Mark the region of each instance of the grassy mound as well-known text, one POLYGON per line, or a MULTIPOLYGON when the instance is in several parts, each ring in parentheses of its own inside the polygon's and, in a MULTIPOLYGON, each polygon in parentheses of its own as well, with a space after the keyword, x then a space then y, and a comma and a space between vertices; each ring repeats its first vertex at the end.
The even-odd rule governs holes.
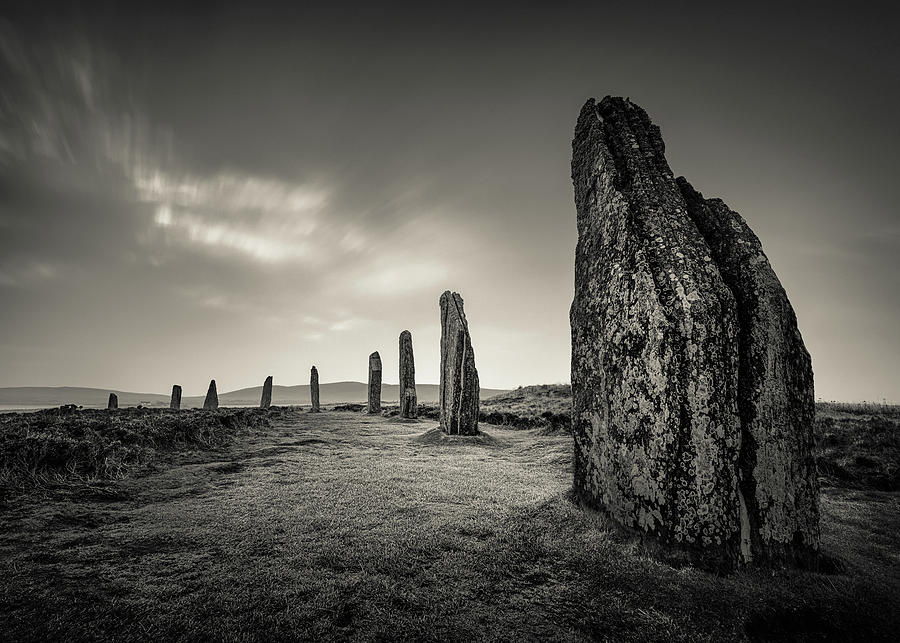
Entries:
POLYGON ((419 436, 414 440, 417 444, 433 445, 443 445, 447 444, 468 445, 502 446, 503 442, 495 437, 482 431, 475 435, 470 436, 466 435, 449 435, 444 433, 438 426, 419 436))
POLYGON ((65 479, 95 480, 121 478, 131 469, 150 462, 157 451, 173 450, 189 446, 207 448, 225 443, 233 436, 245 430, 267 424, 267 412, 259 409, 223 409, 215 411, 130 408, 111 411, 103 410, 76 410, 70 406, 33 413, 0 415, 0 489, 22 489, 65 479))

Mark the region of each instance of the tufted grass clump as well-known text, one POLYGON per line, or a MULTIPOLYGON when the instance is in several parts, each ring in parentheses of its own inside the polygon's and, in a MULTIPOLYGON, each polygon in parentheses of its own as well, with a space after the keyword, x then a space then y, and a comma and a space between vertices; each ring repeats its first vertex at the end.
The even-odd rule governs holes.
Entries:
POLYGON ((246 430, 267 424, 267 412, 256 409, 221 409, 216 411, 131 408, 115 410, 80 410, 68 406, 31 413, 0 414, 0 488, 21 490, 67 480, 93 481, 123 478, 132 469, 149 463, 157 452, 190 447, 208 448, 226 443, 234 436, 246 430))

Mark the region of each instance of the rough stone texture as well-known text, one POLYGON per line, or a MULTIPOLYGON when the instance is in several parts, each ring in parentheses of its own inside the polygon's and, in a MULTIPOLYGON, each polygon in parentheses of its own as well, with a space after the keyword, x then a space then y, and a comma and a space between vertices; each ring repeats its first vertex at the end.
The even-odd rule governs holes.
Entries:
POLYGON ((400 416, 404 418, 417 418, 417 395, 416 391, 414 358, 411 331, 403 330, 399 338, 399 384, 400 406, 400 416))
POLYGON ((479 399, 480 387, 471 340, 464 312, 463 301, 459 294, 445 291, 440 298, 441 322, 441 366, 439 391, 440 405, 440 428, 444 433, 454 435, 474 435, 478 433, 479 399))
POLYGON ((818 504, 818 486, 814 455, 814 388, 811 361, 797 326, 796 315, 756 236, 741 216, 727 207, 721 199, 705 199, 682 176, 677 181, 688 207, 688 213, 707 243, 722 277, 736 298, 739 333, 738 407, 742 438, 739 462, 739 483, 748 513, 752 554, 761 562, 810 562, 819 541, 818 504))
POLYGON ((273 376, 268 376, 265 381, 262 390, 260 408, 265 409, 271 407, 272 397, 273 376))
POLYGON ((210 382, 203 407, 204 409, 213 410, 218 409, 218 399, 215 379, 210 382))
POLYGON ((170 402, 170 408, 176 410, 180 409, 182 396, 182 387, 179 385, 173 385, 170 402))
POLYGON ((376 351, 369 356, 368 396, 367 413, 381 413, 382 366, 379 353, 376 351))
POLYGON ((118 409, 118 399, 116 394, 110 393, 108 401, 108 409, 118 409))
MULTIPOLYGON (((813 533, 774 523, 795 512, 782 509, 795 502, 794 489, 813 490, 807 485, 764 484, 768 510, 761 524, 758 503, 745 495, 753 489, 742 478, 753 469, 742 464, 747 455, 747 424, 742 417, 742 320, 731 282, 720 269, 719 258, 704 238, 666 161, 661 134, 640 107, 620 98, 606 97, 600 104, 588 100, 579 117, 573 142, 572 172, 579 232, 575 266, 575 296, 571 311, 572 343, 573 433, 575 438, 575 490, 587 504, 602 508, 618 521, 647 535, 647 542, 706 566, 728 568, 773 557, 774 551, 758 527, 765 523, 767 534, 795 534, 776 548, 782 556, 786 546, 796 551, 818 547, 813 533)), ((809 473, 809 452, 798 453, 796 441, 764 441, 776 450, 765 458, 786 470, 809 473)), ((811 386, 802 392, 792 384, 788 387, 812 404, 811 386)), ((784 322, 796 331, 795 319, 784 322)))
POLYGON ((317 413, 320 412, 319 380, 318 375, 317 368, 313 365, 311 369, 310 381, 311 412, 317 413))

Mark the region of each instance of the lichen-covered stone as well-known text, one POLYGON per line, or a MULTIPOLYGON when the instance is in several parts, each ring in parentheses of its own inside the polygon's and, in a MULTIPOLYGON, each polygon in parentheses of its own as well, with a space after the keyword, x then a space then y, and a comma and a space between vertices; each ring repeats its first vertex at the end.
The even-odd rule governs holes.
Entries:
POLYGON ((175 410, 179 410, 181 405, 182 393, 182 387, 179 385, 173 385, 170 401, 170 408, 175 410))
POLYGON ((214 410, 218 408, 218 400, 216 384, 214 379, 210 382, 204 403, 203 408, 209 410, 214 410))
POLYGON ((380 413, 381 411, 382 370, 382 365, 379 353, 376 351, 369 356, 368 395, 367 412, 371 414, 380 413))
POLYGON ((440 405, 440 428, 444 433, 454 435, 474 435, 478 433, 479 402, 480 387, 471 340, 463 306, 463 300, 459 294, 445 291, 440 298, 441 322, 441 366, 439 391, 440 405))
POLYGON ((266 409, 271 406, 272 397, 273 377, 269 375, 264 382, 261 397, 260 408, 266 409))
POLYGON ((311 412, 317 413, 320 412, 319 381, 317 369, 315 366, 312 366, 310 376, 310 384, 311 412))
POLYGON ((399 336, 399 374, 400 416, 404 418, 416 418, 418 410, 415 377, 415 368, 411 332, 405 329, 399 336))
MULTIPOLYGON (((661 134, 641 108, 622 98, 607 97, 598 104, 590 99, 578 118, 573 145, 572 171, 579 232, 575 266, 575 296, 571 311, 572 347, 573 429, 575 440, 575 490, 586 503, 603 508, 618 521, 645 534, 652 543, 708 566, 730 568, 752 561, 760 540, 754 534, 756 503, 744 497, 750 487, 742 483, 743 441, 739 378, 741 356, 739 306, 718 265, 718 259, 688 211, 688 204, 666 161, 661 134)), ((796 450, 786 449, 771 457, 784 459, 788 468, 800 466, 796 450)))
POLYGON ((759 562, 809 562, 815 559, 819 537, 818 487, 814 456, 814 390, 811 360, 798 329, 795 313, 780 282, 763 251, 760 241, 740 215, 729 209, 721 199, 705 199, 682 176, 677 181, 687 204, 689 215, 705 239, 723 279, 735 296, 739 326, 740 356, 738 384, 742 438, 739 462, 739 483, 748 513, 751 554, 759 562))
POLYGON ((112 410, 113 409, 118 409, 118 399, 116 393, 110 393, 108 400, 108 409, 112 410))

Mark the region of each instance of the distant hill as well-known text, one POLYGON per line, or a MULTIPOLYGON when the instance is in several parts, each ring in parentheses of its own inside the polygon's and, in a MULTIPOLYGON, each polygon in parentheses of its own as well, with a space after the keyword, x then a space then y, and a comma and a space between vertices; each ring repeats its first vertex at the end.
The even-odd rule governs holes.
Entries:
POLYGON ((0 406, 14 406, 29 407, 54 406, 66 404, 74 404, 86 406, 106 406, 108 401, 109 393, 114 393, 118 396, 119 406, 140 406, 169 405, 169 395, 149 393, 138 393, 104 389, 81 387, 10 387, 0 389, 0 406))
MULTIPOLYGON (((110 393, 117 393, 119 406, 169 406, 169 394, 142 393, 83 387, 11 387, 0 389, 0 407, 41 407, 71 404, 93 407, 105 407, 110 393)), ((320 384, 320 400, 323 405, 345 402, 365 402, 367 398, 367 387, 365 383, 348 381, 320 384)), ((309 385, 285 386, 275 385, 273 389, 273 405, 309 405, 309 385)), ((254 406, 259 404, 262 387, 258 386, 218 394, 220 404, 226 406, 254 406)), ((439 387, 433 384, 419 384, 417 388, 418 401, 424 403, 437 403, 439 387)), ((399 385, 384 384, 382 388, 382 400, 386 403, 399 402, 399 385)), ((205 396, 185 396, 182 401, 182 407, 201 407, 205 396)), ((481 398, 486 399, 507 391, 500 389, 489 389, 481 388, 481 398)))

